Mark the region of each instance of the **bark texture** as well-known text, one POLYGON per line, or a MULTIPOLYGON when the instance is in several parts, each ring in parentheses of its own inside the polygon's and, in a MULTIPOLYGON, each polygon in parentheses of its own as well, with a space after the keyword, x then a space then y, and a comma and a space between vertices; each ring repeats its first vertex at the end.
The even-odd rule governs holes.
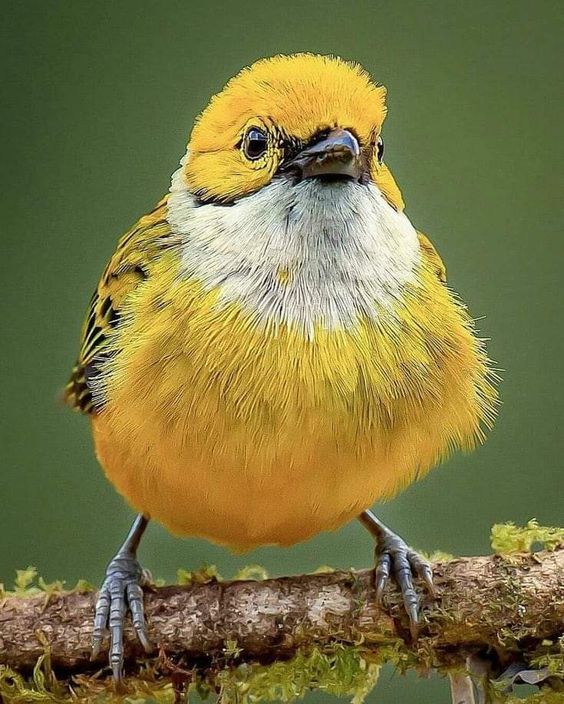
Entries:
MULTIPOLYGON (((371 571, 327 573, 256 581, 215 582, 186 586, 171 586, 146 590, 145 602, 151 637, 157 651, 186 666, 252 661, 265 662, 291 657, 301 646, 330 647, 333 643, 356 644, 373 651, 402 639, 411 661, 424 667, 463 664, 469 654, 488 650, 504 662, 525 649, 530 652, 545 639, 555 640, 564 633, 564 549, 533 554, 463 558, 434 566, 438 600, 424 596, 423 619, 419 640, 412 644, 400 600, 394 585, 387 588, 382 609, 375 605, 371 571)), ((93 664, 90 660, 90 643, 95 593, 60 592, 48 595, 6 597, 0 604, 0 663, 27 673, 49 646, 52 668, 61 674, 84 673, 105 665, 105 652, 93 664)), ((136 657, 145 657, 130 627, 127 632, 127 660, 129 671, 134 670, 136 657)))

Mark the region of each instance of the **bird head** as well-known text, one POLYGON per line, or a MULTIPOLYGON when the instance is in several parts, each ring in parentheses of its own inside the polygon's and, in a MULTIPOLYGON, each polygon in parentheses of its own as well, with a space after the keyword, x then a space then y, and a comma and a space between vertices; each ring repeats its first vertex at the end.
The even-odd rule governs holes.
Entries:
POLYGON ((374 83, 360 66, 337 58, 303 54, 263 59, 238 74, 211 101, 196 122, 181 168, 173 175, 167 215, 168 222, 182 243, 182 270, 185 275, 220 293, 221 301, 235 301, 262 321, 272 320, 298 326, 309 335, 317 324, 340 328, 395 302, 413 278, 420 257, 416 232, 403 211, 402 196, 383 160, 382 124, 386 113, 384 88, 374 83))
POLYGON ((197 120, 190 139, 188 157, 184 166, 184 176, 189 189, 203 203, 227 204, 255 193, 277 179, 284 179, 296 185, 305 179, 316 179, 325 183, 352 181, 362 184, 375 183, 391 206, 400 211, 403 207, 402 197, 391 174, 383 162, 382 126, 386 113, 385 88, 374 83, 362 67, 338 58, 308 54, 297 54, 260 60, 234 77, 219 94, 215 95, 197 120))

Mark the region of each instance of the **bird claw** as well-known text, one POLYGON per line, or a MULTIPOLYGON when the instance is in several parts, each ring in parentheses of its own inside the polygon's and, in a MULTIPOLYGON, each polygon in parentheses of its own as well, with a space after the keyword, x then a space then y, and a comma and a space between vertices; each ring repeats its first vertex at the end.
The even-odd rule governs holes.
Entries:
POLYGON ((419 614, 420 600, 413 583, 413 573, 421 578, 425 583, 432 596, 436 597, 436 592, 433 582, 433 575, 432 568, 429 562, 406 544, 401 537, 386 528, 378 538, 378 542, 375 552, 375 578, 376 598, 379 604, 381 602, 384 589, 391 575, 395 578, 401 592, 405 609, 409 619, 411 636, 413 640, 417 640, 419 627, 419 614))
POLYGON ((126 552, 117 554, 108 565, 105 578, 101 587, 95 609, 94 627, 92 637, 92 659, 96 658, 100 653, 105 632, 109 628, 110 636, 109 663, 111 667, 114 681, 121 682, 124 657, 124 623, 128 609, 131 614, 133 626, 140 641, 146 652, 151 652, 152 648, 148 633, 144 612, 142 585, 145 581, 145 574, 134 555, 126 552))
POLYGON ((510 694, 513 690, 515 684, 539 685, 549 679, 555 674, 547 667, 534 669, 522 662, 518 661, 513 663, 497 678, 496 682, 498 686, 504 694, 510 694))

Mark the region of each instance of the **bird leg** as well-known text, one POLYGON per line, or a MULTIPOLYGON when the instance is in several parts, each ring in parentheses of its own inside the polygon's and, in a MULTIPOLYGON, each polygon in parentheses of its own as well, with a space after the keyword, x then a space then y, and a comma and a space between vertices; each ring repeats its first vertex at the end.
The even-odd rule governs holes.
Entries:
POLYGON ((140 513, 135 519, 124 542, 113 559, 108 564, 96 605, 92 643, 92 659, 96 658, 100 652, 105 629, 109 627, 110 639, 109 661, 112 669, 113 677, 116 682, 121 681, 123 662, 123 635, 125 619, 128 609, 131 613, 133 625, 138 637, 146 652, 151 652, 152 648, 148 635, 144 612, 142 584, 146 581, 144 573, 136 557, 137 548, 148 523, 148 519, 140 513))
POLYGON ((394 577, 400 589, 407 614, 409 618, 411 635, 415 639, 418 633, 419 613, 419 598, 414 588, 413 581, 413 574, 422 578, 433 596, 435 596, 432 569, 430 563, 407 545, 403 539, 378 520, 372 512, 367 509, 359 517, 360 521, 376 540, 375 557, 375 575, 376 597, 380 604, 383 592, 390 575, 394 577))

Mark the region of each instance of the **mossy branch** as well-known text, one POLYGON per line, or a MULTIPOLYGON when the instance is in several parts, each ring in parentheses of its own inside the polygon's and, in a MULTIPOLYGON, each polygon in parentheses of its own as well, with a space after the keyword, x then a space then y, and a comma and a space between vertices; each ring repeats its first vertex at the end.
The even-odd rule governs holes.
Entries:
MULTIPOLYGON (((537 651, 546 642, 557 642, 564 632, 564 548, 548 552, 464 558, 434 564, 435 580, 439 595, 436 601, 424 596, 424 622, 417 643, 410 642, 409 631, 397 593, 392 586, 386 591, 383 609, 375 605, 372 571, 324 573, 259 581, 247 580, 152 588, 146 592, 146 606, 151 638, 157 646, 156 656, 164 670, 216 669, 245 662, 264 663, 289 659, 302 649, 331 650, 335 645, 360 647, 365 655, 393 657, 408 666, 440 668, 463 667, 469 655, 488 652, 503 664, 537 651)), ((90 640, 95 594, 91 592, 51 590, 31 596, 6 596, 0 607, 0 663, 22 673, 31 671, 48 650, 51 669, 60 676, 91 672, 104 666, 104 655, 95 662, 90 662, 90 640)), ((147 660, 129 629, 126 661, 130 673, 147 660)))

